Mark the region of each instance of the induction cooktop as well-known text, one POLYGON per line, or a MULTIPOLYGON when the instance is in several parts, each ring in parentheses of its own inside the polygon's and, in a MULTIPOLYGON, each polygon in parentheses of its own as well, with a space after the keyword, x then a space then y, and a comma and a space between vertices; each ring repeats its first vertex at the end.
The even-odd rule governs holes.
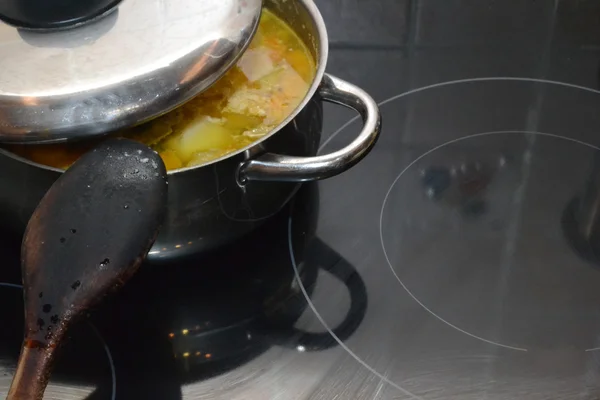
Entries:
MULTIPOLYGON (((385 0, 366 2, 352 0, 318 0, 332 38, 328 71, 363 87, 380 103, 384 129, 374 151, 354 168, 337 177, 303 187, 289 205, 256 232, 231 245, 183 264, 144 267, 124 290, 102 305, 72 332, 46 394, 47 399, 299 399, 464 399, 600 399, 600 247, 597 243, 600 194, 600 6, 594 1, 547 0, 543 1, 385 0)), ((6 395, 18 356, 23 320, 17 239, 3 240, 0 276, 0 395, 6 395)), ((349 142, 361 127, 353 113, 328 104, 320 152, 329 152, 349 142)))

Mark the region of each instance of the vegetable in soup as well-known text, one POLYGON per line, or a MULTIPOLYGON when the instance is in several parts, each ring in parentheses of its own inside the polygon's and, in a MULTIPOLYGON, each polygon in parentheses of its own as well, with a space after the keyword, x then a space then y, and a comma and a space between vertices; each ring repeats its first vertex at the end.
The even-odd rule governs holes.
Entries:
MULTIPOLYGON (((248 48, 234 67, 206 91, 180 107, 160 117, 142 125, 117 132, 114 135, 130 138, 145 143, 157 151, 163 159, 168 170, 201 165, 246 147, 266 135, 290 115, 305 97, 315 75, 315 62, 305 45, 290 27, 268 10, 264 10, 256 33, 248 48)), ((41 164, 64 169, 68 168, 77 158, 98 143, 93 140, 72 144, 28 145, 8 146, 10 151, 41 164)))

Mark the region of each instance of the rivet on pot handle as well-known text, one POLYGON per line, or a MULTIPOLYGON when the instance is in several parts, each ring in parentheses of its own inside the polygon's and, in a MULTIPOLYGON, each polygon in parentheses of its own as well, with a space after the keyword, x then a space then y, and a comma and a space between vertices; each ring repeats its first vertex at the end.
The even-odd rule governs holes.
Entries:
POLYGON ((270 181, 303 182, 324 179, 342 173, 356 164, 368 154, 376 142, 381 129, 381 116, 377 105, 370 95, 360 88, 356 86, 329 74, 325 74, 317 92, 324 101, 339 104, 355 110, 361 115, 363 122, 363 129, 353 142, 341 149, 328 154, 312 157, 299 157, 267 153, 246 162, 241 165, 238 176, 239 182, 243 184, 251 180, 270 181))

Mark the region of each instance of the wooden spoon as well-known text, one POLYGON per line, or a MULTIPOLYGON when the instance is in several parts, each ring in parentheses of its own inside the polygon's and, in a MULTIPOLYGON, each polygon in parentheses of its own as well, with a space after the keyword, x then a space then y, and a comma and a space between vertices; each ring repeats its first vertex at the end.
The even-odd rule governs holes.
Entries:
POLYGON ((119 288, 135 273, 155 239, 165 210, 167 193, 167 176, 165 167, 157 153, 146 146, 126 139, 110 139, 82 157, 58 179, 45 195, 33 214, 27 227, 21 249, 25 307, 25 327, 24 342, 7 400, 41 400, 46 388, 57 348, 64 338, 69 325, 110 292, 119 288))

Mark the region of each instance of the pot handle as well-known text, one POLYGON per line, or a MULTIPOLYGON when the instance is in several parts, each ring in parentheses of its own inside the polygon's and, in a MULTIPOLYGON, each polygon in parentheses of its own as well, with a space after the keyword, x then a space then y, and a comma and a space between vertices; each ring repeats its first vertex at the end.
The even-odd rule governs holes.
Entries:
POLYGON ((325 74, 318 89, 319 96, 325 101, 341 105, 355 110, 361 115, 363 122, 363 129, 353 142, 341 149, 328 154, 311 157, 299 157, 268 153, 263 154, 254 159, 242 163, 238 173, 238 180, 241 185, 253 180, 266 181, 306 182, 328 178, 339 174, 354 166, 368 154, 375 144, 381 131, 381 117, 378 106, 371 96, 359 87, 331 75, 325 74))

